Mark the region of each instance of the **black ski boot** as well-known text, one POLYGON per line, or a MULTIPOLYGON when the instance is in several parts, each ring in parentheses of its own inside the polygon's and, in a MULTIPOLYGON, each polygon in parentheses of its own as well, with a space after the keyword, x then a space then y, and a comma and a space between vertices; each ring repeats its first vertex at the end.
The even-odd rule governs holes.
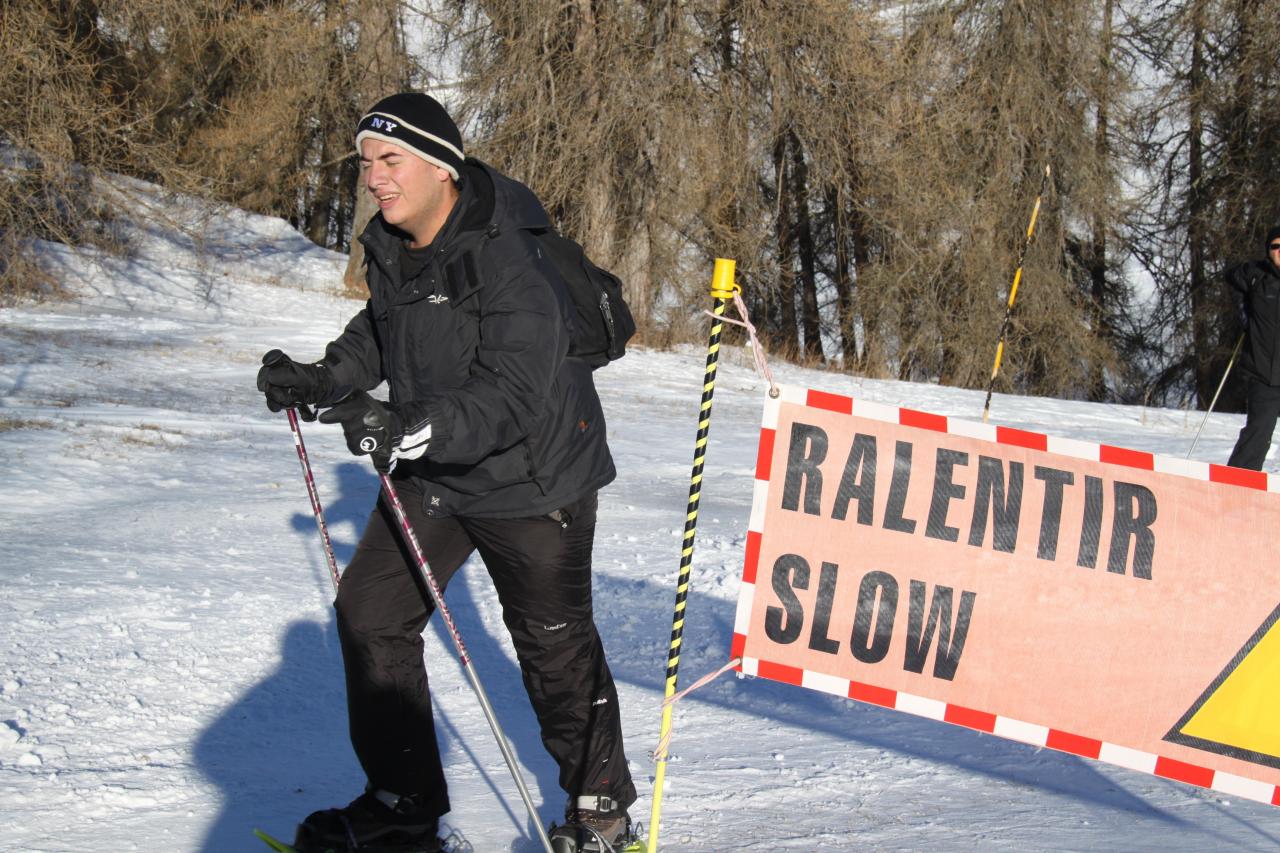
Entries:
POLYGON ((300 853, 438 853, 444 849, 437 836, 438 816, 424 812, 414 799, 378 789, 370 789, 344 808, 323 810, 312 813, 299 825, 293 847, 300 853))
POLYGON ((554 853, 621 853, 627 845, 636 840, 628 813, 620 804, 605 796, 581 796, 570 800, 566 808, 566 819, 564 824, 558 826, 553 824, 549 836, 554 853))

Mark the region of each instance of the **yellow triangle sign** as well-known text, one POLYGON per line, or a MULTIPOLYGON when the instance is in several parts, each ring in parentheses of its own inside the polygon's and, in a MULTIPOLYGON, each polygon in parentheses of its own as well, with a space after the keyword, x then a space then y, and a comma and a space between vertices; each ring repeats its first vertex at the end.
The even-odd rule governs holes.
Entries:
POLYGON ((1170 741, 1272 767, 1280 767, 1280 607, 1278 607, 1165 738, 1170 741))

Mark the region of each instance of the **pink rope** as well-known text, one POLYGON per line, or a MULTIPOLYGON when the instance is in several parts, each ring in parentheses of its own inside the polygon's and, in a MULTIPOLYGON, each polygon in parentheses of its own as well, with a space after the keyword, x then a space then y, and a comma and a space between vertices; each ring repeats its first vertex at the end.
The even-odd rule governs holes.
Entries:
MULTIPOLYGON (((709 683, 724 673, 740 665, 742 661, 742 657, 735 657, 719 669, 702 677, 681 691, 669 697, 665 698, 661 706, 662 710, 673 705, 687 695, 709 683)), ((655 760, 660 760, 666 757, 671 738, 671 732, 669 732, 660 739, 652 754, 655 760)))
POLYGON ((769 393, 771 397, 776 397, 780 394, 780 390, 774 379, 768 364, 764 348, 758 338, 755 326, 750 321, 746 307, 739 292, 735 291, 733 295, 733 301, 741 320, 737 320, 727 317, 717 317, 709 311, 703 311, 712 317, 743 328, 747 330, 751 344, 755 369, 757 373, 768 381, 770 388, 769 393))

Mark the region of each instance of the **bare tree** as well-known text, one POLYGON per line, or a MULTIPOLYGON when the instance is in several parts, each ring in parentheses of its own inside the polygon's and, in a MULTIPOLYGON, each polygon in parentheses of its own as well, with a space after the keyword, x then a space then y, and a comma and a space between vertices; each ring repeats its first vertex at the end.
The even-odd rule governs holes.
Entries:
MULTIPOLYGON (((1280 140, 1273 119, 1280 73, 1280 46, 1275 4, 1250 0, 1181 0, 1135 11, 1128 42, 1156 72, 1142 109, 1135 112, 1132 136, 1149 184, 1141 204, 1125 224, 1127 243, 1155 284, 1154 308, 1141 330, 1147 353, 1148 394, 1156 400, 1192 399, 1204 406, 1215 391, 1238 333, 1221 271, 1233 262, 1257 255, 1264 231, 1280 218, 1280 181, 1274 172, 1280 164, 1280 140)), ((1240 405, 1240 393, 1227 393, 1219 405, 1229 408, 1240 405)))
POLYGON ((373 209, 360 187, 350 133, 363 110, 391 90, 427 89, 447 102, 465 128, 469 150, 531 184, 560 228, 621 275, 646 342, 663 345, 699 336, 712 258, 733 257, 754 319, 773 349, 863 374, 979 387, 987 382, 1013 270, 1045 165, 1054 169, 1024 270, 998 387, 1005 390, 1109 399, 1204 397, 1215 385, 1236 333, 1220 273, 1228 263, 1256 253, 1259 237, 1280 218, 1280 127, 1273 121, 1280 93, 1280 18, 1275 0, 1067 0, 1051 4, 1003 0, 925 0, 888 5, 868 0, 655 0, 417 0, 60 0, 0 6, 0 85, 17 94, 0 105, 8 178, 20 191, 0 201, 0 246, 9 272, 32 236, 82 243, 109 240, 111 210, 93 195, 94 177, 115 171, 286 218, 320 245, 351 249, 346 280, 358 293, 362 255, 356 238, 373 209), (1133 295, 1148 280, 1151 299, 1133 295))
MULTIPOLYGON (((355 48, 351 57, 350 87, 347 92, 355 109, 345 127, 349 152, 354 152, 352 132, 360 116, 381 97, 409 88, 413 67, 406 47, 399 5, 393 0, 357 0, 356 17, 359 24, 355 48)), ((340 187, 347 187, 352 194, 349 237, 348 262, 344 271, 344 284, 348 292, 359 293, 365 286, 363 274, 364 250, 358 238, 376 211, 376 205, 371 195, 359 186, 359 176, 354 159, 348 157, 339 176, 340 187)))
MULTIPOLYGON (((374 81, 381 87, 388 77, 372 80, 358 57, 363 18, 395 18, 400 7, 390 0, 129 0, 63 0, 50 4, 3 4, 0 81, 12 95, 0 108, 4 138, 24 165, 16 174, 40 188, 0 202, 0 222, 7 245, 16 246, 33 236, 79 243, 111 214, 107 200, 100 205, 85 196, 95 179, 115 172, 287 219, 322 244, 340 248, 352 232, 354 172, 350 165, 350 135, 374 81), (27 200, 52 199, 37 212, 27 200)), ((407 84, 410 64, 401 50, 394 78, 407 84)))

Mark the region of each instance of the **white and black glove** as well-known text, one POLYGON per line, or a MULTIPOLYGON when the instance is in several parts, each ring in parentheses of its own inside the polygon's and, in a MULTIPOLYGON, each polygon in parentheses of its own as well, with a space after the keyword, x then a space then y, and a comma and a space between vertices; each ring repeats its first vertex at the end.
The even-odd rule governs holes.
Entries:
POLYGON ((370 455, 378 471, 388 472, 397 459, 417 460, 425 453, 431 433, 430 423, 419 424, 406 434, 401 415, 396 405, 375 400, 367 392, 359 391, 318 415, 321 423, 336 423, 342 426, 348 448, 354 455, 370 455))

